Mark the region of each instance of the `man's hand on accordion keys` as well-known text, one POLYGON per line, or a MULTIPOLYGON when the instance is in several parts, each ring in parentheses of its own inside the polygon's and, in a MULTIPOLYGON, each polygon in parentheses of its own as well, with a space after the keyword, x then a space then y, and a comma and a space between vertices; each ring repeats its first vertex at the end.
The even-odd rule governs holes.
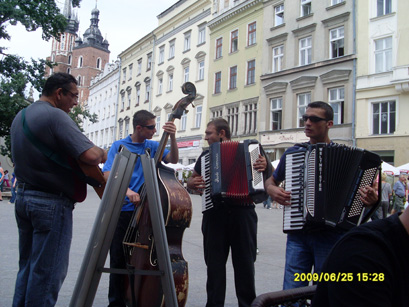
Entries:
POLYGON ((187 184, 188 188, 197 192, 200 194, 202 194, 206 186, 205 185, 205 181, 202 176, 201 176, 194 171, 192 175, 188 180, 187 184))
POLYGON ((263 156, 259 154, 259 156, 258 158, 253 165, 253 168, 258 171, 260 172, 264 172, 267 168, 267 159, 263 156))
POLYGON ((375 188, 371 187, 369 185, 359 189, 360 197, 361 201, 363 202, 365 206, 371 206, 375 205, 378 201, 378 194, 375 188))
POLYGON ((281 205, 291 205, 291 192, 287 191, 285 191, 282 187, 278 187, 279 183, 274 180, 272 175, 271 177, 267 179, 265 186, 266 186, 266 192, 269 194, 273 201, 275 201, 281 205))

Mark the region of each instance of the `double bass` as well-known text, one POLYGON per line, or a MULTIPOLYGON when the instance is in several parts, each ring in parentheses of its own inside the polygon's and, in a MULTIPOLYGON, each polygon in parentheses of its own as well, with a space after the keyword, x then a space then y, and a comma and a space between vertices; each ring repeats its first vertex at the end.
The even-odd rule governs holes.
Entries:
MULTIPOLYGON (((177 300, 180 307, 186 304, 188 288, 188 265, 183 256, 181 247, 184 230, 190 226, 192 214, 192 204, 189 194, 176 177, 174 170, 165 166, 161 162, 162 158, 169 136, 165 131, 161 138, 158 149, 154 157, 164 220, 175 287, 177 300)), ((128 267, 134 270, 159 271, 156 255, 155 244, 145 185, 139 191, 141 203, 135 210, 123 242, 125 255, 128 267)), ((160 276, 132 274, 128 277, 129 281, 126 291, 127 302, 129 306, 164 306, 164 298, 160 276)), ((180 119, 187 107, 196 97, 196 89, 193 83, 188 82, 182 85, 182 92, 187 95, 176 103, 168 120, 173 122, 176 118, 180 119)))

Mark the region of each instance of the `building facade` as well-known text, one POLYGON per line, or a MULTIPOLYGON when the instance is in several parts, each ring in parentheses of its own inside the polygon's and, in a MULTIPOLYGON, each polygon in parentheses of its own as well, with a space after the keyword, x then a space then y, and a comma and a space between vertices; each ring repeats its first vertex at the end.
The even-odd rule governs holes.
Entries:
POLYGON ((355 99, 354 90, 355 60, 354 1, 344 0, 299 0, 293 1, 272 0, 265 1, 264 14, 264 31, 262 63, 261 91, 260 134, 260 141, 272 160, 279 159, 286 149, 296 143, 308 141, 304 133, 302 117, 309 102, 322 100, 330 103, 334 110, 334 125, 330 132, 330 137, 333 141, 350 145, 354 145, 354 111, 355 99))
POLYGON ((253 138, 258 140, 258 132, 260 128, 260 121, 263 111, 260 105, 259 97, 261 85, 260 78, 262 71, 263 20, 263 1, 259 0, 237 1, 219 1, 213 1, 213 18, 209 23, 210 34, 209 57, 208 115, 207 120, 222 117, 229 122, 233 140, 237 140, 253 138))
POLYGON ((146 109, 156 115, 157 127, 157 133, 153 139, 158 141, 162 135, 162 127, 169 117, 175 104, 186 95, 181 92, 182 85, 188 81, 195 84, 197 92, 197 97, 194 102, 195 108, 189 105, 187 111, 180 120, 176 118, 175 123, 178 130, 176 135, 179 149, 179 162, 187 165, 194 162, 202 150, 204 129, 205 113, 207 106, 207 79, 206 68, 208 55, 207 46, 208 39, 207 22, 211 16, 211 1, 182 0, 177 2, 162 13, 158 15, 158 27, 124 51, 119 55, 121 62, 120 91, 118 107, 118 138, 122 138, 131 133, 129 122, 135 112, 142 109, 146 109))
POLYGON ((407 119, 409 112, 409 59, 407 51, 409 47, 409 26, 406 20, 406 14, 409 10, 409 2, 404 0, 371 0, 367 1, 357 1, 357 30, 358 34, 357 49, 358 63, 357 67, 356 116, 357 122, 356 137, 358 146, 378 153, 384 161, 396 166, 407 163, 409 159, 409 123, 407 119))
POLYGON ((96 145, 107 150, 115 140, 117 122, 117 109, 119 81, 119 61, 110 64, 106 64, 104 69, 101 73, 91 80, 89 90, 89 95, 87 108, 90 113, 97 115, 97 122, 93 123, 88 119, 83 123, 84 134, 96 145))

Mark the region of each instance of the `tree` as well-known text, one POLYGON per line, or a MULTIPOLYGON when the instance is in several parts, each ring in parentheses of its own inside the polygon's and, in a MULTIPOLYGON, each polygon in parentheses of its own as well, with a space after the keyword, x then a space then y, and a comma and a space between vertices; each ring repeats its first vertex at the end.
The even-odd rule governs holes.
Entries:
MULTIPOLYGON (((53 67, 52 63, 43 59, 32 59, 28 61, 23 58, 16 55, 6 54, 5 48, 1 46, 1 40, 4 39, 10 40, 10 36, 7 31, 7 27, 16 25, 19 23, 23 25, 27 31, 35 31, 41 28, 42 32, 42 38, 47 41, 54 36, 57 40, 67 27, 67 20, 60 12, 55 0, 0 0, 0 53, 3 57, 0 61, 0 137, 5 137, 5 146, 1 146, 0 154, 11 157, 10 142, 10 129, 12 121, 17 113, 22 109, 31 103, 26 95, 27 87, 30 85, 40 93, 45 83, 44 73, 46 65, 53 67)), ((91 115, 84 107, 77 106, 70 115, 80 128, 83 118, 89 118, 92 122, 96 122, 96 114, 91 115)), ((73 6, 78 8, 81 0, 72 0, 73 6)))

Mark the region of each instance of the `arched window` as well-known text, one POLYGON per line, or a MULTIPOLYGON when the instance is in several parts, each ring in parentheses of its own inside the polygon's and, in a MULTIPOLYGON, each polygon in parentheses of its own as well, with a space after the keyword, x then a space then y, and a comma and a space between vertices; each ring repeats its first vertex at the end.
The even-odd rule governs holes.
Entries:
POLYGON ((96 67, 97 69, 101 69, 101 58, 98 58, 96 63, 96 67))
POLYGON ((82 67, 83 65, 83 58, 81 55, 78 60, 78 67, 82 67))
POLYGON ((70 74, 71 74, 71 68, 67 68, 67 73, 70 74))
POLYGON ((72 55, 69 55, 68 58, 68 64, 71 65, 72 63, 72 55))
POLYGON ((81 76, 78 76, 77 79, 78 86, 81 86, 81 80, 82 82, 81 78, 82 80, 81 76))

